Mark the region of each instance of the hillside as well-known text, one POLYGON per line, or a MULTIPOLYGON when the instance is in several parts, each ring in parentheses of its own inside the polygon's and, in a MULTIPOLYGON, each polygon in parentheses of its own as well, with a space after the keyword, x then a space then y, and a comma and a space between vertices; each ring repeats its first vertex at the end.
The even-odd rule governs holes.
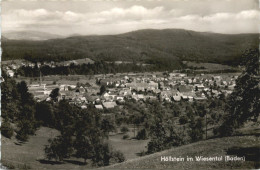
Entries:
MULTIPOLYGON (((260 137, 252 135, 252 130, 247 136, 238 136, 222 138, 212 139, 206 141, 202 141, 174 148, 139 158, 131 159, 119 164, 115 164, 107 167, 99 168, 100 169, 181 169, 229 169, 233 168, 248 169, 260 168, 260 159, 256 160, 255 158, 260 158, 260 149, 259 147, 260 137), (241 152, 246 158, 246 162, 177 162, 161 162, 160 160, 161 156, 168 156, 177 157, 181 156, 184 157, 188 156, 192 157, 197 156, 217 156, 234 155, 241 156, 241 152)), ((82 164, 83 159, 67 159, 62 163, 46 160, 44 154, 44 146, 48 144, 47 140, 54 137, 59 134, 56 130, 44 127, 41 127, 36 133, 36 135, 30 137, 29 141, 23 144, 19 143, 15 138, 9 139, 2 136, 1 140, 2 146, 2 151, 1 161, 3 165, 17 169, 21 169, 25 166, 29 167, 32 169, 56 169, 67 170, 76 169, 74 170, 93 168, 90 163, 86 165, 82 164)), ((112 145, 116 149, 121 150, 122 148, 116 142, 112 145)), ((254 131, 254 134, 259 134, 259 127, 258 131, 254 131)), ((113 142, 118 139, 114 138, 113 142)), ((128 143, 126 146, 130 146, 128 143)))
POLYGON ((6 38, 10 40, 31 40, 36 41, 52 39, 62 38, 62 36, 54 34, 42 32, 34 31, 10 31, 8 32, 3 32, 2 35, 6 38))
POLYGON ((115 164, 101 169, 180 169, 178 170, 187 169, 254 169, 260 167, 260 148, 259 146, 260 138, 255 136, 235 136, 233 137, 219 138, 215 139, 211 139, 206 141, 202 141, 194 143, 171 149, 160 152, 154 154, 131 160, 119 164, 115 164), (223 161, 196 161, 195 156, 213 157, 216 156, 223 156, 223 161), (177 157, 177 158, 181 157, 185 158, 183 162, 167 162, 161 161, 161 156, 168 156, 177 157), (224 157, 228 155, 231 156, 236 156, 240 157, 245 156, 245 161, 229 161, 225 162, 224 157), (194 161, 187 161, 186 156, 194 158, 194 161))
POLYGON ((147 29, 116 35, 88 36, 75 36, 67 38, 41 41, 15 40, 4 40, 2 45, 3 51, 3 60, 23 58, 32 58, 38 60, 55 60, 59 61, 65 59, 90 58, 93 60, 124 61, 136 61, 153 64, 160 62, 174 62, 179 63, 180 60, 194 61, 211 62, 229 64, 238 64, 241 59, 241 54, 248 48, 258 48, 258 34, 244 34, 230 35, 211 33, 206 33, 190 31, 178 29, 171 29, 159 30, 147 29))

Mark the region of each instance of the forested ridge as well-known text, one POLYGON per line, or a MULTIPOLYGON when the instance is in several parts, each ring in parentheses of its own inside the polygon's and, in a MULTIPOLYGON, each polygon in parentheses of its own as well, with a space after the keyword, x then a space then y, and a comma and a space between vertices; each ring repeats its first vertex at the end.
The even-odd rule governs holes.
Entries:
POLYGON ((229 35, 225 34, 207 33, 197 32, 178 29, 171 29, 159 30, 148 29, 144 30, 140 30, 123 34, 115 35, 85 36, 75 36, 66 38, 54 39, 42 41, 18 40, 13 40, 3 39, 2 45, 3 51, 2 60, 19 59, 24 59, 38 61, 61 61, 88 57, 89 58, 95 61, 101 60, 106 61, 135 61, 150 64, 155 64, 158 62, 175 62, 177 65, 181 61, 185 60, 190 61, 209 62, 236 65, 241 62, 241 56, 246 49, 258 47, 258 34, 235 34, 229 35))

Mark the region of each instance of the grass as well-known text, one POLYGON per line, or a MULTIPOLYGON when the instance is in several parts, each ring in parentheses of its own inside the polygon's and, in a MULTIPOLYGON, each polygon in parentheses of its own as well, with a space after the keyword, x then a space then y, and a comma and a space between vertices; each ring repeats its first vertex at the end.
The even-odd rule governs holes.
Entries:
MULTIPOLYGON (((130 138, 128 139, 122 139, 124 135, 124 134, 118 134, 109 137, 109 142, 115 150, 118 150, 122 152, 127 160, 128 160, 140 157, 138 156, 142 151, 146 151, 147 149, 146 147, 149 140, 141 140, 131 139, 134 137, 133 128, 129 128, 129 132, 125 134, 127 134, 128 134, 130 138)), ((136 129, 136 133, 137 135, 137 131, 136 129)))
MULTIPOLYGON (((90 161, 87 165, 83 165, 83 159, 78 159, 74 158, 68 159, 61 163, 60 162, 50 161, 46 160, 44 154, 44 146, 48 144, 48 139, 53 138, 59 134, 56 130, 44 127, 42 127, 37 131, 35 136, 30 136, 28 142, 21 144, 14 138, 10 139, 2 137, 2 164, 10 169, 52 169, 69 170, 74 169, 76 170, 81 169, 92 168, 90 161)), ((123 134, 118 134, 110 137, 109 142, 115 150, 119 150, 125 155, 126 159, 132 159, 138 157, 138 153, 144 150, 147 143, 147 140, 140 141, 132 139, 123 140, 122 138, 123 134)), ((133 132, 128 132, 131 137, 133 136, 133 132)))
MULTIPOLYGON (((248 169, 260 168, 260 156, 260 146, 259 148, 260 138, 259 127, 255 123, 251 123, 240 129, 240 136, 211 139, 174 148, 161 152, 141 157, 137 156, 147 149, 146 147, 149 140, 137 140, 133 139, 134 135, 133 128, 129 128, 128 134, 130 138, 125 140, 121 139, 124 134, 120 134, 110 135, 109 142, 115 150, 121 151, 125 156, 127 160, 126 162, 105 167, 107 169, 121 169, 125 168, 132 169, 180 169, 229 169, 233 168, 248 169), (161 162, 160 160, 161 156, 174 156, 178 157, 180 156, 184 157, 189 156, 189 157, 200 156, 198 155, 207 156, 222 156, 229 155, 246 156, 246 162, 167 162, 161 162)), ((68 159, 61 163, 60 162, 50 161, 46 160, 44 154, 44 146, 48 144, 47 140, 56 136, 60 133, 53 129, 42 127, 37 131, 35 136, 31 136, 28 142, 21 144, 14 138, 8 139, 2 136, 2 164, 10 169, 42 169, 79 170, 81 169, 94 168, 89 161, 87 165, 83 165, 83 159, 78 159, 74 158, 68 159)))
POLYGON ((233 137, 219 138, 215 139, 211 139, 206 141, 202 141, 167 150, 153 154, 127 161, 122 163, 109 166, 101 169, 232 169, 236 168, 243 169, 249 169, 260 168, 260 159, 251 159, 254 158, 260 158, 260 149, 259 145, 260 141, 260 138, 255 136, 235 136, 233 137), (191 157, 200 156, 219 156, 234 155, 241 156, 241 151, 243 156, 247 157, 245 162, 240 161, 234 162, 217 161, 207 162, 195 162, 197 161, 189 162, 186 161, 182 162, 164 162, 160 161, 162 155, 163 156, 182 157, 186 158, 187 156, 191 157), (253 150, 255 152, 249 152, 253 150))

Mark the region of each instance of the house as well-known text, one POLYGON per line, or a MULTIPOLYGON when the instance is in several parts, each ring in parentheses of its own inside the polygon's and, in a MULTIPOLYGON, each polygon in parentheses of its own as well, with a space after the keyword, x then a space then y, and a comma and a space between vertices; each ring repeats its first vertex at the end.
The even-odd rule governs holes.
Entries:
POLYGON ((157 97, 155 96, 146 96, 146 99, 153 100, 157 100, 157 97))
POLYGON ((81 108, 82 109, 87 109, 87 106, 86 105, 82 105, 81 108))
POLYGON ((100 85, 109 86, 113 85, 113 81, 110 79, 101 79, 100 81, 100 85))
POLYGON ((177 90, 181 93, 185 92, 189 92, 192 91, 192 86, 185 85, 181 85, 177 87, 177 90))
POLYGON ((230 85, 228 87, 229 90, 234 90, 234 89, 236 85, 234 84, 230 85))
POLYGON ((95 108, 98 109, 103 109, 103 106, 101 105, 95 105, 95 108))
POLYGON ((100 100, 98 96, 86 94, 85 96, 84 94, 84 96, 88 102, 93 104, 101 102, 100 101, 100 100))
POLYGON ((174 101, 180 101, 181 100, 181 96, 177 95, 175 95, 172 97, 174 101))
POLYGON ((157 83, 153 81, 152 81, 149 83, 148 84, 149 89, 158 89, 158 83, 157 83))
POLYGON ((135 94, 135 92, 132 96, 132 98, 138 101, 139 100, 144 100, 145 98, 146 97, 142 94, 135 94))
POLYGON ((114 102, 103 102, 103 107, 107 109, 113 108, 118 105, 114 102))
POLYGON ((12 63, 11 67, 14 71, 15 70, 19 67, 17 65, 13 64, 12 63))
POLYGON ((86 92, 85 87, 84 89, 81 85, 80 87, 76 89, 76 92, 79 92, 81 94, 86 92))
POLYGON ((117 96, 116 100, 122 102, 124 101, 124 97, 120 96, 117 96))
POLYGON ((203 84, 196 84, 195 87, 196 88, 197 86, 198 90, 204 90, 204 88, 205 88, 203 84))
POLYGON ((60 85, 60 91, 68 91, 68 85, 62 84, 64 85, 60 85))
POLYGON ((14 72, 11 70, 7 70, 7 74, 9 77, 13 77, 14 76, 14 72))
POLYGON ((132 94, 130 89, 126 88, 127 89, 121 89, 123 90, 119 91, 119 95, 121 95, 128 96, 132 94))
POLYGON ((194 100, 198 100, 198 101, 202 100, 206 100, 208 98, 204 97, 194 97, 194 100))
POLYGON ((185 101, 188 101, 189 100, 188 96, 181 96, 181 99, 185 101))
POLYGON ((70 87, 71 89, 75 89, 76 87, 76 85, 69 85, 68 88, 70 87))
POLYGON ((113 92, 107 92, 103 94, 102 97, 106 100, 112 100, 110 101, 114 100, 117 95, 113 92))
POLYGON ((144 95, 142 94, 138 94, 137 96, 139 100, 144 100, 144 95))

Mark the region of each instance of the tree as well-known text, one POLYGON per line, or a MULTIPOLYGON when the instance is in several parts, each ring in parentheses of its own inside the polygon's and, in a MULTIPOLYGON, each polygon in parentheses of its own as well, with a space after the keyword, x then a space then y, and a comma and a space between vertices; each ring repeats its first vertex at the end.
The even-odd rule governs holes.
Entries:
POLYGON ((94 149, 92 144, 91 143, 91 142, 88 137, 80 135, 81 136, 77 136, 77 139, 75 141, 74 146, 76 150, 76 157, 81 158, 85 159, 84 160, 85 165, 86 164, 86 160, 92 158, 94 153, 94 149))
POLYGON ((9 138, 11 138, 13 135, 13 131, 14 133, 12 126, 11 128, 11 124, 8 122, 6 121, 5 120, 1 126, 1 134, 6 137, 9 138))
POLYGON ((31 104, 33 104, 33 99, 32 95, 28 92, 28 88, 26 83, 25 81, 21 81, 21 82, 17 84, 17 90, 20 95, 21 101, 21 103, 22 105, 26 103, 29 104, 33 105, 31 104))
POLYGON ((36 112, 35 116, 36 120, 40 121, 45 126, 53 126, 55 125, 54 122, 55 119, 54 118, 53 108, 52 108, 51 104, 50 104, 46 102, 41 102, 36 104, 36 112))
POLYGON ((100 95, 104 94, 106 91, 106 86, 102 85, 100 89, 100 95))
POLYGON ((24 142, 28 140, 29 136, 30 135, 34 134, 35 130, 34 124, 29 120, 23 119, 18 122, 18 127, 19 129, 16 136, 17 139, 24 142))
POLYGON ((109 119, 103 119, 101 123, 101 129, 108 138, 108 133, 114 131, 115 131, 115 126, 113 122, 109 119))
POLYGON ((247 50, 243 56, 244 59, 245 69, 241 75, 240 75, 236 81, 236 85, 233 91, 228 100, 228 107, 229 113, 226 118, 221 127, 220 125, 219 131, 221 136, 227 136, 232 135, 235 129, 241 127, 245 122, 249 120, 256 121, 259 116, 260 104, 260 87, 259 66, 260 68, 259 61, 259 53, 258 49, 253 50, 247 50))
POLYGON ((148 138, 148 135, 146 130, 144 129, 143 129, 139 131, 136 137, 138 140, 144 140, 148 138))
POLYGON ((59 88, 56 88, 52 90, 50 95, 48 96, 50 96, 52 100, 56 102, 58 99, 57 98, 59 95, 59 88))
POLYGON ((123 126, 120 130, 121 132, 125 134, 125 133, 129 131, 129 129, 125 126, 123 126))
POLYGON ((192 142, 195 142, 200 140, 203 139, 203 120, 202 118, 198 118, 196 122, 193 120, 191 121, 189 126, 190 128, 189 134, 192 142))
POLYGON ((182 126, 183 125, 187 123, 188 123, 188 117, 185 115, 184 115, 180 117, 179 122, 182 126))
POLYGON ((49 146, 45 146, 45 154, 48 160, 55 159, 57 161, 63 161, 64 157, 65 158, 71 157, 70 156, 73 150, 72 149, 72 142, 71 137, 64 134, 64 135, 59 136, 53 139, 54 140, 49 139, 48 141, 50 144, 49 146))

